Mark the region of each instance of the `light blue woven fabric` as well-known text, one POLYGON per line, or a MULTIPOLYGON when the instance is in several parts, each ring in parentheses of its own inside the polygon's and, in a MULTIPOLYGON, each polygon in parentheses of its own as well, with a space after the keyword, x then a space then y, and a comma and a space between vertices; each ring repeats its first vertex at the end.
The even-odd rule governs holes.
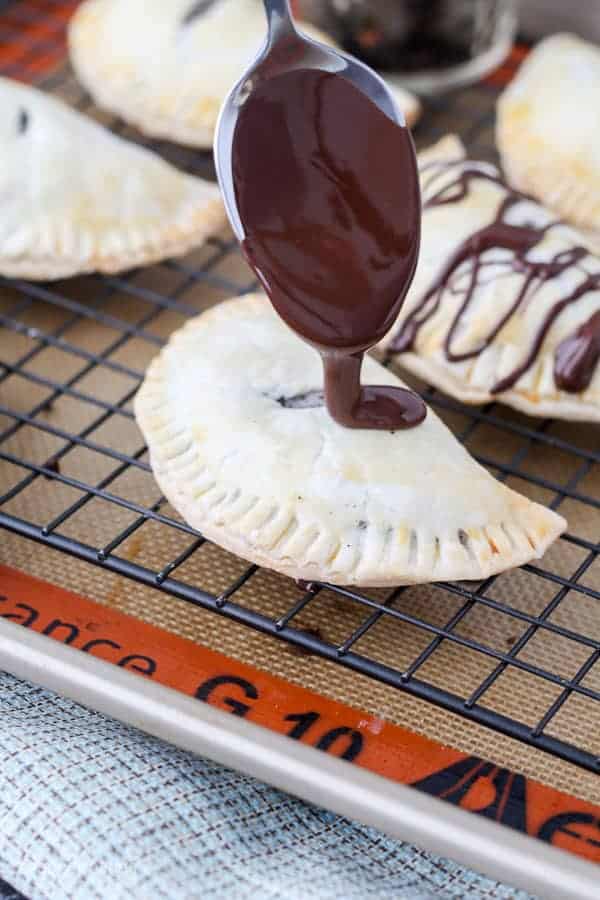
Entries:
POLYGON ((0 672, 0 876, 33 900, 193 900, 312 900, 432 900, 484 899, 527 900, 527 896, 409 845, 389 839, 377 831, 306 804, 257 781, 180 750, 34 686, 0 672))

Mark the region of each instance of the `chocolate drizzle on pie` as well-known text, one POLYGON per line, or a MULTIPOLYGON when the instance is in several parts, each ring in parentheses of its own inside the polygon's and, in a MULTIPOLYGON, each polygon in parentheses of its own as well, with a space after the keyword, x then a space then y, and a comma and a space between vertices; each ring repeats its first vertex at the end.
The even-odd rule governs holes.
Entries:
MULTIPOLYGON (((461 161, 453 163, 433 163, 422 168, 425 174, 430 167, 435 170, 427 183, 431 188, 439 174, 454 166, 458 169, 456 178, 431 194, 424 204, 424 211, 440 205, 460 202, 466 197, 474 180, 485 179, 502 186, 507 192, 492 223, 469 235, 455 250, 394 337, 389 348, 392 352, 401 353, 412 350, 421 327, 438 311, 445 290, 464 294, 463 299, 449 326, 443 347, 448 362, 459 362, 477 357, 493 343, 499 333, 525 303, 535 302, 535 295, 542 285, 557 278, 569 269, 577 268, 585 276, 578 285, 556 301, 548 311, 532 338, 530 350, 521 363, 491 388, 493 394, 509 390, 535 362, 549 330, 562 311, 591 291, 600 290, 600 273, 589 274, 577 264, 590 253, 584 246, 576 245, 560 251, 550 261, 540 261, 532 258, 531 252, 550 229, 562 224, 554 220, 541 227, 530 225, 514 225, 507 221, 507 215, 516 204, 531 200, 526 195, 509 189, 500 176, 485 169, 473 167, 461 161), (464 352, 453 351, 453 343, 462 320, 473 300, 482 270, 493 261, 485 261, 484 254, 492 249, 509 250, 513 255, 506 263, 510 272, 522 275, 522 280, 508 309, 476 346, 464 352), (453 282, 460 268, 460 278, 467 278, 466 288, 457 287, 453 282), (471 264, 467 272, 463 267, 466 263, 471 264)), ((600 357, 600 311, 558 346, 555 354, 554 377, 557 388, 570 392, 580 392, 588 387, 600 357)))
POLYGON ((266 290, 277 312, 295 332, 319 350, 323 359, 326 405, 334 420, 347 427, 393 430, 417 425, 425 418, 426 408, 418 396, 395 386, 360 386, 360 372, 364 351, 378 342, 394 323, 415 271, 420 237, 420 199, 413 144, 407 128, 398 125, 342 76, 318 70, 298 69, 258 82, 240 109, 233 141, 233 176, 238 211, 245 233, 242 249, 266 290))
POLYGON ((600 358, 600 310, 592 315, 575 333, 562 341, 556 349, 554 369, 554 378, 557 385, 560 389, 570 392, 579 392, 588 388, 600 358))

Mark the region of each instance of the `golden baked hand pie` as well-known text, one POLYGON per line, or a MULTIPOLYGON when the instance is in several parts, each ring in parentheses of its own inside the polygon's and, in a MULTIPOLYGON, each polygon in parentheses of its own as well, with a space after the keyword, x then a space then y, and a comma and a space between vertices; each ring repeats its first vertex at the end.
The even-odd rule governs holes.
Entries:
MULTIPOLYGON (((228 301, 193 320, 175 334, 150 367, 135 400, 135 415, 149 446, 152 467, 161 490, 186 521, 216 543, 249 560, 301 579, 360 585, 396 585, 451 579, 479 579, 539 557, 567 525, 560 516, 505 487, 480 466, 430 409, 421 426, 396 432, 347 429, 335 423, 323 406, 321 361, 316 351, 293 335, 263 295, 252 295, 228 301)), ((364 364, 364 382, 396 385, 402 382, 369 357, 364 364)))
MULTIPOLYGON (((98 104, 118 114, 147 134, 198 147, 210 147, 220 106, 228 92, 260 49, 266 34, 265 14, 261 0, 110 0, 86 0, 78 9, 71 22, 69 32, 70 57, 77 76, 98 104)), ((394 85, 396 96, 409 124, 414 123, 420 111, 419 101, 405 90, 394 85)), ((331 44, 330 39, 312 26, 302 23, 302 29, 311 37, 331 44)))
POLYGON ((507 187, 495 166, 467 160, 459 139, 448 137, 420 156, 419 165, 423 206, 421 251, 416 275, 398 320, 381 343, 400 365, 464 402, 483 403, 496 399, 533 415, 600 422, 600 259, 590 251, 584 237, 536 202, 507 187))
POLYGON ((510 182, 516 187, 533 195, 563 218, 590 232, 596 246, 600 246, 600 48, 573 35, 559 33, 540 42, 523 63, 517 75, 499 98, 497 113, 497 140, 504 169, 510 182))
POLYGON ((222 229, 227 220, 217 186, 180 172, 152 152, 125 141, 59 101, 35 89, 7 79, 0 79, 0 158, 0 273, 6 276, 45 280, 93 271, 114 272, 179 254, 203 243, 208 236, 222 229))

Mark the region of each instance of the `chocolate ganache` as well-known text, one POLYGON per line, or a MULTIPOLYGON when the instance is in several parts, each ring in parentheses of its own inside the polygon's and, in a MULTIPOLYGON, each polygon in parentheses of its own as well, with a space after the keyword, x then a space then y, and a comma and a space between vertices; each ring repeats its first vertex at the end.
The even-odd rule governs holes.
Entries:
POLYGON ((427 414, 423 402, 412 392, 392 386, 360 386, 360 372, 364 351, 378 342, 394 323, 414 274, 418 255, 420 231, 420 198, 413 144, 408 129, 391 120, 375 104, 342 76, 319 70, 297 69, 258 83, 243 104, 236 125, 233 143, 233 179, 238 212, 244 228, 243 251, 265 288, 277 312, 292 329, 320 351, 323 361, 326 405, 334 420, 347 427, 395 430, 419 424, 427 414))
MULTIPOLYGON (((429 187, 435 184, 436 177, 456 167, 456 177, 438 190, 433 190, 423 206, 424 212, 436 206, 459 202, 467 196, 473 181, 480 179, 491 181, 503 187, 507 192, 492 223, 471 234, 457 247, 393 338, 389 348, 392 352, 403 353, 412 349, 420 329, 438 310, 444 293, 458 269, 467 262, 471 265, 463 298, 446 334, 443 348, 448 362, 457 362, 476 357, 486 349, 523 304, 535 298, 535 293, 542 285, 574 267, 591 252, 586 247, 576 244, 557 253, 549 261, 540 261, 528 256, 549 230, 563 223, 554 220, 542 227, 509 224, 507 214, 515 205, 531 198, 508 187, 499 174, 461 162, 431 163, 421 169, 423 175, 430 169, 429 187), (522 279, 509 308, 483 339, 472 349, 458 354, 452 350, 452 343, 462 318, 473 300, 480 272, 485 265, 483 254, 492 249, 504 249, 513 252, 509 264, 512 271, 521 275, 522 279)), ((581 392, 588 387, 600 357, 600 310, 560 344, 555 351, 554 378, 557 388, 574 393, 581 392)), ((547 313, 532 338, 530 350, 521 363, 492 387, 491 393, 500 393, 511 388, 536 360, 549 329, 563 310, 591 292, 600 290, 600 273, 590 274, 580 267, 583 277, 578 285, 556 301, 547 313)))

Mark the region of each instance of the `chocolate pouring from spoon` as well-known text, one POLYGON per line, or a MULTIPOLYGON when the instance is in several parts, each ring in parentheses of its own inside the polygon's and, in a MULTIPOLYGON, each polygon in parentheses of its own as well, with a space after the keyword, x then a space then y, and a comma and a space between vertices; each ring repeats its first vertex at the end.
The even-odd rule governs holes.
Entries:
POLYGON ((407 126, 384 82, 364 64, 300 35, 295 28, 287 0, 264 0, 268 23, 268 38, 256 61, 232 90, 221 109, 215 140, 216 169, 230 221, 245 254, 280 316, 295 332, 319 351, 323 361, 326 405, 331 416, 345 427, 393 430, 418 425, 427 413, 423 401, 409 390, 390 386, 360 386, 360 371, 364 352, 380 340, 393 324, 415 273, 420 237, 420 195, 415 152, 407 126))

